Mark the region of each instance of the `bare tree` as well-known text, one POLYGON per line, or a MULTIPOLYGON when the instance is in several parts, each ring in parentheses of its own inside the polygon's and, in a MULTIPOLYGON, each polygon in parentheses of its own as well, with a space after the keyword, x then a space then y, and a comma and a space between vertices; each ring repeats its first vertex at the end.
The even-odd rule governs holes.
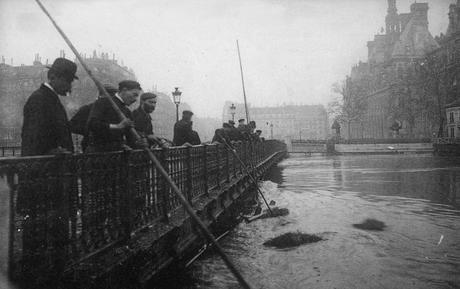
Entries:
POLYGON ((347 124, 348 135, 349 139, 351 134, 350 131, 351 123, 355 121, 362 121, 367 109, 367 103, 366 88, 354 82, 348 77, 346 80, 340 83, 335 83, 332 88, 332 91, 339 96, 328 104, 328 112, 340 123, 347 124))

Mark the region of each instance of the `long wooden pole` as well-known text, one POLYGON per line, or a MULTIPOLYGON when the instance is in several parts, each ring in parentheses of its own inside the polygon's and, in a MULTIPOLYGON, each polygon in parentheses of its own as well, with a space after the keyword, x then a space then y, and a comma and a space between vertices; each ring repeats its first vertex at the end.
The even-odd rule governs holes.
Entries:
POLYGON ((236 151, 223 137, 219 137, 224 144, 227 150, 231 151, 232 153, 240 163, 243 168, 248 176, 249 176, 255 187, 257 191, 262 198, 269 211, 271 216, 275 216, 274 215, 264 195, 260 189, 258 185, 258 183, 249 170, 245 164, 241 159, 236 152, 236 151))
POLYGON ((247 124, 251 120, 249 119, 249 115, 247 103, 247 99, 245 89, 244 79, 243 72, 241 57, 240 52, 238 40, 236 40, 238 54, 240 67, 241 76, 243 93, 244 99, 245 111, 247 124))
MULTIPOLYGON (((246 289, 251 289, 251 287, 234 265, 227 255, 225 253, 222 248, 209 230, 196 214, 194 210, 177 186, 170 177, 161 164, 146 144, 143 148, 148 155, 150 159, 161 174, 169 184, 172 190, 177 196, 179 200, 191 217, 198 225, 208 240, 210 242, 214 245, 217 251, 227 266, 237 279, 241 286, 246 289)), ((39 0, 35 0, 42 10, 49 18, 54 26, 74 53, 76 57, 80 62, 82 66, 89 76, 94 82, 98 88, 109 101, 111 105, 118 115, 121 120, 127 119, 109 95, 101 83, 93 75, 79 53, 62 30, 57 24, 47 10, 39 0)), ((130 128, 130 133, 137 139, 141 138, 134 128, 130 128)))

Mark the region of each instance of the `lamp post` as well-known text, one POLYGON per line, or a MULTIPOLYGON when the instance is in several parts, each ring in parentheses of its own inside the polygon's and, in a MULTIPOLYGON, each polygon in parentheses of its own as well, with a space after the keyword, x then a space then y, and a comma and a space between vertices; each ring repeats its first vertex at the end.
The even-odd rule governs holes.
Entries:
POLYGON ((180 92, 178 87, 175 87, 175 91, 172 92, 173 98, 173 100, 176 106, 176 122, 180 121, 179 120, 179 106, 181 98, 182 91, 181 93, 181 90, 180 92))
POLYGON ((230 112, 232 116, 232 121, 234 121, 234 117, 236 109, 236 107, 233 102, 232 105, 230 107, 230 112))

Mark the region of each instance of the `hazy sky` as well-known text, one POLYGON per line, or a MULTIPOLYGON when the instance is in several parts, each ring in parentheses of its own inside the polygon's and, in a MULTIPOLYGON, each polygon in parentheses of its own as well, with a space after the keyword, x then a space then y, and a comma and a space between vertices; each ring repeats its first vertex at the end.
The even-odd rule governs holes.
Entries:
MULTIPOLYGON (((243 98, 235 39, 239 39, 248 100, 253 105, 275 105, 285 103, 310 104, 326 103, 330 100, 331 84, 342 79, 358 60, 367 61, 367 42, 383 27, 387 6, 387 0, 167 0, 53 0, 41 0, 78 49, 88 55, 94 50, 113 53, 135 72, 145 91, 156 84, 160 91, 171 92, 174 86, 179 86, 183 92, 183 99, 190 104, 198 116, 220 116, 225 99, 241 103, 243 98)), ((63 48, 70 59, 74 57, 55 29, 33 0, 0 0, 0 52, 9 62, 12 57, 15 65, 32 63, 35 52, 41 54, 43 62, 48 57, 52 62, 63 48)), ((449 5, 454 0, 428 0, 430 29, 434 36, 446 31, 448 22, 447 14, 449 5)), ((411 0, 397 0, 398 12, 408 12, 411 0)))

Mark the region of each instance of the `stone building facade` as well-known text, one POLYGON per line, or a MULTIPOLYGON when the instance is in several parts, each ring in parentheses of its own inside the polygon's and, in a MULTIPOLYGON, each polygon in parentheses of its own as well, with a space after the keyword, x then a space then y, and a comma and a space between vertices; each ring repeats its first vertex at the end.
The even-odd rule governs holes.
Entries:
MULTIPOLYGON (((22 124, 23 113, 22 109, 28 97, 47 79, 48 63, 43 64, 39 55, 37 54, 32 65, 11 66, 5 63, 4 58, 0 64, 0 98, 2 105, 0 108, 0 127, 5 128, 20 128, 22 124)), ((109 59, 108 54, 104 53, 97 55, 95 51, 92 57, 84 58, 87 64, 93 73, 102 83, 108 83, 116 85, 123 79, 136 79, 133 71, 124 66, 120 66, 115 59, 109 59)), ((98 93, 95 85, 77 61, 77 75, 79 79, 73 82, 71 97, 62 97, 61 99, 69 115, 72 116, 80 106, 96 100, 98 93)), ((62 51, 60 57, 66 57, 62 51)))
MULTIPOLYGON (((285 105, 277 107, 248 107, 250 120, 254 120, 258 129, 262 130, 262 136, 268 139, 271 138, 272 132, 275 139, 299 139, 322 140, 327 138, 329 130, 327 112, 323 105, 285 105)), ((241 118, 246 118, 245 113, 244 104, 239 103, 235 103, 236 108, 235 121, 241 118)), ((227 101, 224 105, 223 114, 223 122, 226 122, 232 118, 230 107, 232 103, 227 101)))
POLYGON ((432 88, 428 88, 425 80, 429 77, 431 67, 426 59, 430 55, 436 54, 443 48, 440 44, 430 33, 428 27, 428 3, 416 3, 411 4, 409 13, 398 13, 395 0, 388 0, 388 8, 385 20, 385 34, 374 35, 374 40, 368 42, 368 61, 359 63, 351 69, 351 73, 344 82, 343 96, 344 110, 341 121, 343 125, 343 137, 351 139, 358 138, 381 138, 400 137, 415 138, 432 137, 438 130, 440 120, 439 115, 444 115, 436 108, 432 88), (401 124, 398 130, 390 129, 395 123, 401 124))

